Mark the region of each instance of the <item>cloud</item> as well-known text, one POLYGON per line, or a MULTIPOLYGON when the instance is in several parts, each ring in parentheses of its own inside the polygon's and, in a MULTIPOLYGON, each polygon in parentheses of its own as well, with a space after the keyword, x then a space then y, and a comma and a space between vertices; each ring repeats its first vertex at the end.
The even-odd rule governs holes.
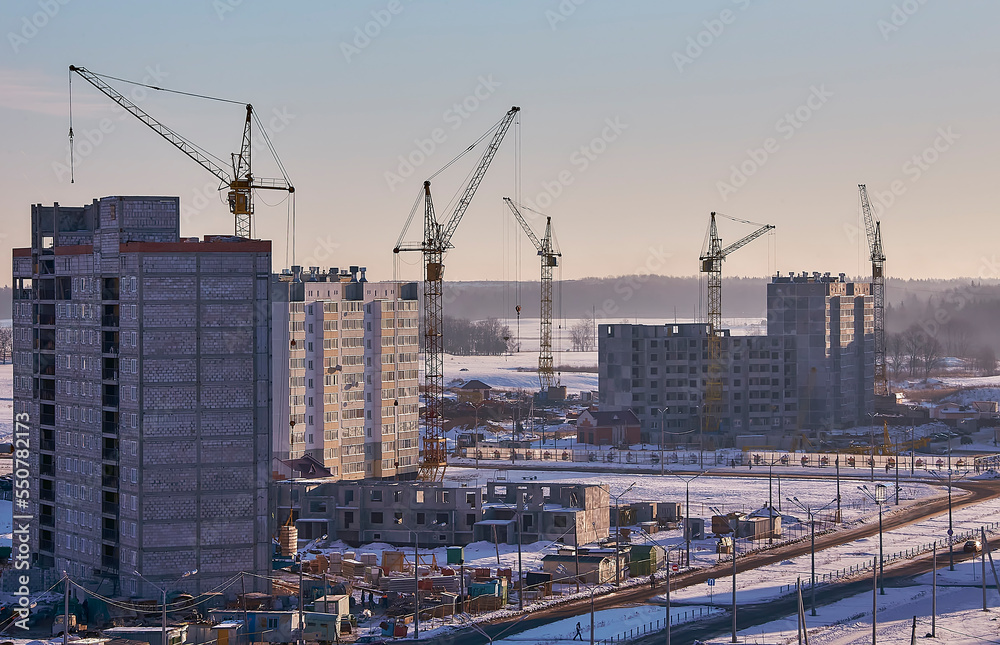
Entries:
MULTIPOLYGON (((0 70, 0 109, 7 109, 30 112, 50 116, 68 117, 69 111, 69 98, 68 87, 65 80, 58 80, 47 74, 24 70, 0 70)), ((73 103, 73 115, 90 116, 109 112, 109 105, 100 103, 100 97, 80 95, 84 93, 74 92, 73 103)), ((90 86, 77 77, 74 89, 90 86)))

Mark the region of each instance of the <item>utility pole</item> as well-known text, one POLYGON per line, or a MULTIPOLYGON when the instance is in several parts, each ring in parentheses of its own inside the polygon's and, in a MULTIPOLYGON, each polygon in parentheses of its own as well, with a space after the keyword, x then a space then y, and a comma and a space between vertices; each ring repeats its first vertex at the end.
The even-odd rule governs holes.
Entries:
POLYGON ((872 601, 873 605, 872 626, 872 645, 875 645, 877 641, 877 598, 878 576, 878 567, 873 558, 873 590, 872 601))
POLYGON ((301 554, 297 556, 299 563, 299 594, 298 603, 299 645, 305 645, 303 611, 304 597, 303 588, 303 564, 301 554))
POLYGON ((522 556, 522 532, 524 524, 522 514, 526 502, 525 497, 526 493, 522 493, 517 516, 518 526, 517 534, 518 536, 518 600, 519 610, 523 612, 523 579, 522 556))
POLYGON ((736 591, 737 559, 737 553, 738 543, 736 537, 738 529, 738 521, 731 518, 730 523, 733 527, 733 544, 732 589, 732 643, 737 643, 737 616, 736 591))
MULTIPOLYGON (((63 645, 67 645, 68 641, 69 625, 68 614, 69 616, 69 602, 70 580, 67 572, 64 569, 64 605, 63 628, 63 645)), ((167 645, 164 641, 163 645, 167 645)))
POLYGON ((936 581, 937 575, 936 539, 932 548, 932 623, 931 637, 936 638, 937 583, 936 581))
POLYGON ((838 524, 842 523, 841 501, 840 478, 839 454, 835 457, 836 477, 836 500, 837 504, 836 521, 838 524))
POLYGON ((240 571, 241 584, 244 624, 248 632, 251 643, 257 641, 253 637, 253 633, 249 632, 250 628, 248 618, 247 599, 246 594, 245 579, 244 572, 240 571))

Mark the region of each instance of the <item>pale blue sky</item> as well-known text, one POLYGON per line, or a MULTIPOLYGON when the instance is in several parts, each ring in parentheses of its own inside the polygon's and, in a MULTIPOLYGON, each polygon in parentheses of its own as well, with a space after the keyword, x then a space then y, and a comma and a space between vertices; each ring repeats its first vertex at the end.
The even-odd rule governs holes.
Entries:
MULTIPOLYGON (((0 87, 1 248, 26 245, 30 203, 78 205, 111 194, 178 194, 186 208, 197 202, 212 177, 77 77, 73 83, 78 154, 75 185, 60 168, 67 154, 67 65, 136 80, 156 76, 152 84, 254 102, 298 191, 298 263, 328 265, 367 264, 374 279, 393 277, 393 246, 422 181, 489 128, 512 105, 521 106, 521 196, 552 216, 564 256, 563 278, 646 272, 693 275, 711 210, 778 226, 775 237, 748 247, 727 261, 727 275, 793 271, 866 272, 857 237, 859 181, 889 206, 882 215, 889 274, 900 277, 1000 277, 1000 258, 995 258, 997 116, 1000 5, 986 2, 847 0, 834 3, 721 0, 706 2, 515 1, 501 2, 264 2, 260 0, 186 0, 168 3, 36 0, 0 4, 0 87), (398 156, 420 158, 415 140, 428 138, 440 127, 444 141, 407 178, 400 177, 398 156), (112 119, 98 146, 81 146, 105 118, 112 119), (452 106, 465 100, 477 109, 461 116, 452 106), (354 41, 365 28, 376 37, 354 41), (753 176, 732 176, 741 165, 753 176)), ((514 226, 500 198, 514 193, 513 129, 454 239, 447 280, 502 279, 516 274, 514 226)), ((140 106, 189 138, 224 158, 240 143, 242 108, 155 93, 140 106)), ((258 201, 257 235, 275 240, 275 266, 284 265, 286 208, 263 206, 279 196, 264 193, 258 201)), ((233 231, 227 208, 214 198, 182 227, 189 236, 233 231)), ((432 189, 441 214, 470 169, 472 159, 435 179, 432 189)), ((521 276, 536 277, 538 262, 522 240, 521 276)), ((733 241, 753 228, 723 221, 723 241, 733 241)), ((418 279, 417 257, 405 257, 399 278, 418 279)), ((256 154, 258 176, 275 174, 262 149, 256 154)), ((0 262, 0 285, 9 282, 10 259, 0 262)))

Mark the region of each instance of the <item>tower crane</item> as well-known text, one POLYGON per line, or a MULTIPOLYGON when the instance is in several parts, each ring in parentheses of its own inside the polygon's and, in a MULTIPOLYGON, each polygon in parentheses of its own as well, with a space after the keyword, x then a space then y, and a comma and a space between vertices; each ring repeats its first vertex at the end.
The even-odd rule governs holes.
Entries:
POLYGON ((540 287, 541 291, 540 312, 540 343, 538 369, 540 388, 544 391, 557 384, 555 377, 552 350, 552 269, 557 266, 561 253, 553 247, 551 217, 546 217, 546 225, 544 234, 541 240, 534 233, 512 200, 505 196, 504 200, 534 246, 540 259, 541 268, 540 287))
POLYGON ((441 481, 447 466, 447 454, 443 429, 443 397, 444 391, 443 368, 443 256, 452 246, 451 239, 477 191, 511 124, 521 109, 515 106, 492 128, 493 136, 462 194, 452 215, 444 222, 438 222, 434 209, 429 180, 423 183, 424 211, 424 238, 419 244, 403 245, 402 238, 409 224, 409 219, 393 252, 418 251, 422 253, 425 270, 424 281, 424 303, 425 425, 423 437, 423 452, 419 473, 420 480, 441 481))
POLYGON ((874 381, 876 397, 887 397, 891 394, 887 376, 885 326, 885 279, 884 268, 885 260, 880 229, 880 222, 874 219, 874 212, 870 202, 865 184, 859 184, 860 201, 865 222, 872 272, 871 278, 874 312, 875 368, 874 381))
POLYGON ((708 236, 708 246, 700 258, 700 271, 707 274, 708 337, 707 370, 707 383, 702 418, 702 446, 705 432, 714 433, 718 428, 721 413, 722 397, 721 333, 722 291, 722 264, 729 254, 741 248, 776 227, 768 224, 763 225, 722 215, 733 221, 758 226, 758 229, 727 247, 723 247, 717 230, 716 212, 712 212, 708 236))
MULTIPOLYGON (((252 191, 256 189, 281 190, 291 194, 295 191, 274 149, 251 104, 245 104, 246 116, 240 152, 231 154, 231 169, 223 168, 223 162, 152 117, 102 79, 110 77, 92 72, 83 67, 70 65, 69 70, 77 74, 215 176, 229 189, 228 200, 230 211, 235 217, 235 237, 247 238, 251 237, 251 219, 254 211, 252 191), (258 130, 272 154, 283 175, 283 179, 263 179, 254 177, 251 168, 251 122, 256 122, 258 130)), ((155 90, 174 91, 148 85, 140 84, 155 90)), ((229 103, 242 104, 241 102, 222 99, 214 99, 229 103)), ((70 130, 71 148, 73 135, 72 125, 70 130)))

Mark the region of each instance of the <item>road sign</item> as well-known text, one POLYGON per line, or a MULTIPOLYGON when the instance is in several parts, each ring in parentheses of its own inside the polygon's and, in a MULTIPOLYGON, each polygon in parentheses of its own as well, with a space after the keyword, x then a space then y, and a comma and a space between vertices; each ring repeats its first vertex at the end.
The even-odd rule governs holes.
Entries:
POLYGON ((947 531, 947 535, 949 536, 952 536, 953 534, 953 530, 949 528, 947 531))
POLYGON ((677 572, 679 569, 679 565, 675 563, 671 565, 671 571, 673 572, 677 572))
POLYGON ((717 580, 709 578, 707 581, 708 586, 712 587, 715 586, 717 580))

